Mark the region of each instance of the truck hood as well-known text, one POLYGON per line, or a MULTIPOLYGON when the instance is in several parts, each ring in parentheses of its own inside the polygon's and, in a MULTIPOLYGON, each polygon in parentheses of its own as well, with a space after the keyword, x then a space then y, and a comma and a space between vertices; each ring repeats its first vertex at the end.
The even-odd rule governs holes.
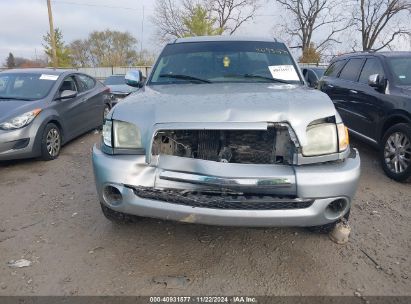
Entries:
POLYGON ((263 83, 219 83, 217 84, 184 84, 148 86, 136 93, 126 98, 124 102, 116 106, 112 114, 113 119, 131 122, 137 125, 141 130, 142 134, 151 137, 156 124, 188 123, 192 125, 196 123, 228 123, 287 122, 292 126, 301 144, 304 145, 306 141, 306 126, 315 120, 336 115, 337 122, 341 120, 328 96, 322 92, 299 85, 263 83))

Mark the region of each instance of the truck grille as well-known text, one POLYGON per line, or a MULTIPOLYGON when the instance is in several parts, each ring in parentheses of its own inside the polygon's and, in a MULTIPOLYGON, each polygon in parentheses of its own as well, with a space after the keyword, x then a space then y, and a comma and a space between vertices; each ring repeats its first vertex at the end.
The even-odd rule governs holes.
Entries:
POLYGON ((283 197, 268 195, 255 195, 212 193, 190 192, 174 190, 160 190, 144 187, 126 186, 133 190, 134 194, 142 198, 162 201, 175 204, 201 208, 239 210, 278 210, 301 209, 310 207, 313 203, 313 200, 306 200, 289 197, 283 197))
POLYGON ((286 127, 271 127, 266 130, 162 130, 157 133, 153 142, 152 154, 155 155, 163 154, 229 163, 260 164, 288 164, 292 163, 292 156, 294 152, 294 145, 293 145, 286 127))

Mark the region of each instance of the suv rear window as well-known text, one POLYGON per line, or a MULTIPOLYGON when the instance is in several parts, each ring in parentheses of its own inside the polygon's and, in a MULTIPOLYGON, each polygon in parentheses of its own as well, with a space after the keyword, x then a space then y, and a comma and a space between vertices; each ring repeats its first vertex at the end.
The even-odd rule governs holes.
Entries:
POLYGON ((345 60, 341 60, 333 63, 328 67, 324 74, 325 76, 332 77, 336 77, 338 73, 341 69, 343 66, 345 62, 345 60))
POLYGON ((362 66, 362 63, 363 59, 357 58, 353 58, 355 59, 350 59, 341 72, 339 78, 346 80, 353 81, 357 81, 358 77, 358 75, 362 66))

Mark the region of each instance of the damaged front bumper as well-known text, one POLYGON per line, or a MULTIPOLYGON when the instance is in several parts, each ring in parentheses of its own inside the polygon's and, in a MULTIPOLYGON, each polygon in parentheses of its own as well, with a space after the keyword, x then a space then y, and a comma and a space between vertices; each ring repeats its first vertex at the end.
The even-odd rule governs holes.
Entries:
POLYGON ((134 215, 193 223, 233 226, 313 226, 326 224, 337 220, 345 215, 351 207, 351 203, 356 190, 360 173, 360 159, 357 151, 353 149, 349 157, 343 161, 297 166, 224 163, 173 156, 160 155, 157 159, 147 165, 145 155, 107 155, 96 145, 93 149, 93 166, 97 189, 101 203, 116 211, 134 215))

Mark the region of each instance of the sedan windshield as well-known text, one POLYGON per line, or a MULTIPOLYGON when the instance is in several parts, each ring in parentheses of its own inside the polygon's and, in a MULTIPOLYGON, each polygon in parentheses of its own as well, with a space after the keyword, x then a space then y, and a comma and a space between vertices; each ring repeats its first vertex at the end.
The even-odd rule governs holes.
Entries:
POLYGON ((125 76, 123 75, 120 75, 116 76, 109 76, 104 82, 105 85, 120 85, 125 84, 125 76))
POLYGON ((398 85, 404 85, 408 86, 411 85, 411 57, 394 57, 388 59, 388 64, 391 70, 394 77, 394 82, 398 85))
POLYGON ((31 100, 35 100, 43 98, 47 96, 54 84, 58 77, 57 75, 51 75, 31 73, 0 73, 0 99, 8 99, 31 100))
POLYGON ((202 84, 225 82, 255 82, 302 83, 291 56, 284 44, 275 42, 228 41, 222 42, 193 42, 169 44, 165 48, 155 66, 150 80, 148 85, 159 84, 192 83, 202 84))

